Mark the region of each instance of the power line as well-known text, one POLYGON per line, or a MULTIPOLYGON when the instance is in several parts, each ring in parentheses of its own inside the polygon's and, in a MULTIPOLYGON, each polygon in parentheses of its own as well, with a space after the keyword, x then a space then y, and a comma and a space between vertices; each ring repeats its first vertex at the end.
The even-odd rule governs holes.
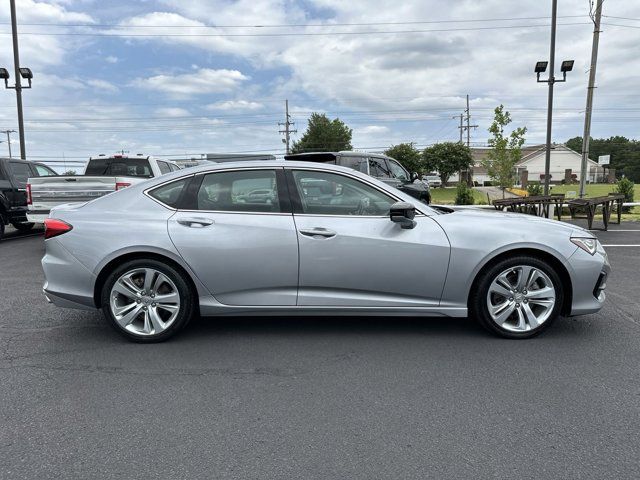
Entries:
MULTIPOLYGON (((361 22, 311 23, 269 24, 258 25, 254 24, 233 24, 229 25, 203 24, 196 25, 176 24, 148 25, 93 23, 56 23, 52 22, 48 23, 22 23, 22 25, 31 26, 85 27, 86 28, 129 28, 133 29, 142 28, 260 28, 321 27, 350 26, 374 26, 397 25, 439 24, 450 23, 470 23, 529 20, 547 20, 552 17, 546 16, 538 16, 536 17, 512 17, 473 19, 420 20, 414 21, 367 22, 361 22)), ((586 15, 565 15, 557 18, 584 18, 586 15)), ((0 25, 9 25, 5 22, 0 22, 0 25)), ((622 17, 611 17, 614 18, 624 18, 622 17)))
MULTIPOLYGON (((454 28, 438 29, 402 30, 383 31, 385 30, 359 31, 321 32, 296 32, 274 33, 243 33, 239 34, 231 33, 165 33, 161 34, 143 33, 100 33, 78 32, 21 32, 20 35, 39 36, 72 36, 95 37, 275 37, 308 36, 330 36, 345 35, 349 36, 366 35, 406 34, 440 32, 471 31, 534 28, 548 27, 550 25, 544 24, 539 24, 535 25, 517 25, 501 26, 454 28)), ((573 22, 558 24, 560 26, 573 26, 590 24, 592 22, 573 22)), ((0 35, 11 35, 7 32, 0 32, 0 35)))

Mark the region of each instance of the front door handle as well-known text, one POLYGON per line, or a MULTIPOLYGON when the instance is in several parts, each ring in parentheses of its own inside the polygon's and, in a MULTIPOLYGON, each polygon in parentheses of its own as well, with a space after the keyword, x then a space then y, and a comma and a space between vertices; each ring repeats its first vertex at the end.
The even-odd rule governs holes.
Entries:
POLYGON ((184 226, 196 228, 200 228, 209 226, 214 224, 214 220, 206 218, 198 217, 193 217, 191 218, 182 218, 177 220, 177 224, 178 223, 184 226))
POLYGON ((317 237, 330 238, 336 236, 337 232, 324 228, 320 227, 316 227, 311 229, 303 229, 299 230, 300 234, 311 237, 317 237))

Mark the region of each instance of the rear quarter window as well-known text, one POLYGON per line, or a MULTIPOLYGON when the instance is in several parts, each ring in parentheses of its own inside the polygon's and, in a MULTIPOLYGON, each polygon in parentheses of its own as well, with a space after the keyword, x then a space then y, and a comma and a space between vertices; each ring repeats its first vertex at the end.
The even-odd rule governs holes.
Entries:
POLYGON ((29 177, 34 176, 29 165, 30 164, 19 162, 10 162, 10 166, 12 174, 16 182, 21 185, 26 185, 27 181, 29 177))
POLYGON ((182 193, 189 179, 190 178, 183 178, 156 188, 148 192, 149 195, 164 204, 172 208, 178 208, 178 203, 182 193))

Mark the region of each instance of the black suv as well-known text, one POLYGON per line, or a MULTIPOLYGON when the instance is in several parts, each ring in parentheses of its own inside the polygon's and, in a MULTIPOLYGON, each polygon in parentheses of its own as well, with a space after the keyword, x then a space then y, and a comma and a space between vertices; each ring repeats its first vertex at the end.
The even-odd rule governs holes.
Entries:
POLYGON ((11 224, 17 229, 23 231, 31 229, 34 224, 27 222, 26 214, 27 210, 27 196, 26 187, 28 178, 32 177, 57 175, 55 171, 42 164, 16 159, 0 158, 0 238, 4 235, 5 225, 11 224))
POLYGON ((427 204, 431 203, 431 195, 429 187, 421 182, 413 183, 414 178, 398 161, 386 155, 361 152, 345 151, 341 152, 315 152, 286 155, 285 160, 329 163, 347 167, 365 173, 402 191, 427 204))

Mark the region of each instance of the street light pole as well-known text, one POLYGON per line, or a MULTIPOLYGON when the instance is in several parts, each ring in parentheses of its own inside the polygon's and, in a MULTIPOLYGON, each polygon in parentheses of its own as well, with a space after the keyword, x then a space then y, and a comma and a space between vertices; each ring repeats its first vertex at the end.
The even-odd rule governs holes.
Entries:
POLYGON ((547 122, 546 141, 545 164, 545 172, 544 195, 549 195, 550 173, 551 147, 552 123, 553 95, 553 90, 555 79, 554 75, 555 53, 556 30, 557 8, 557 0, 552 0, 551 40, 550 41, 550 54, 549 65, 550 69, 548 83, 548 103, 547 122))
POLYGON ((546 141, 544 185, 544 195, 549 195, 550 179, 551 145, 552 123, 553 97, 553 92, 554 84, 558 82, 566 82, 566 73, 573 70, 574 60, 566 60, 562 62, 560 70, 563 74, 562 79, 555 79, 555 64, 556 22, 557 16, 557 0, 552 0, 552 20, 551 25, 550 56, 549 61, 537 61, 534 71, 537 77, 537 83, 548 83, 548 99, 547 122, 546 141), (539 76, 547 70, 547 66, 549 66, 549 75, 547 80, 541 80, 539 76))
POLYGON ((21 80, 20 65, 18 43, 17 24, 15 0, 10 0, 11 21, 12 29, 15 77, 15 87, 17 102, 18 126, 19 131, 20 151, 21 159, 26 159, 26 155, 24 129, 21 80))

